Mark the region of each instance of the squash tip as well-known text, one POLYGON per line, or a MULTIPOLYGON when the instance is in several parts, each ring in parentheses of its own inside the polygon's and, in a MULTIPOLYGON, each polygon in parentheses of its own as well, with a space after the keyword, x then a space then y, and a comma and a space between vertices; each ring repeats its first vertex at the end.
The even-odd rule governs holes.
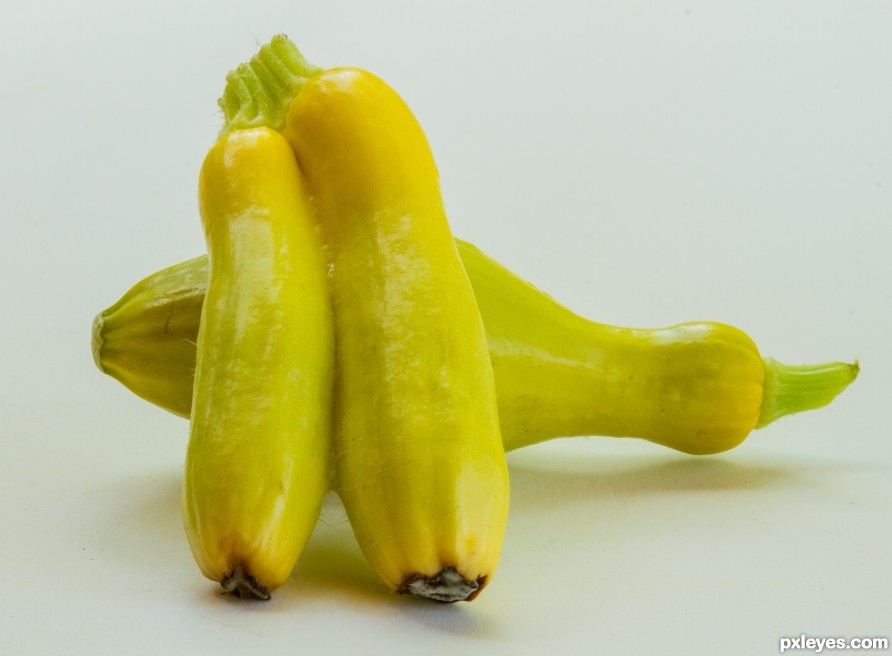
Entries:
POLYGON ((408 577, 398 591, 399 594, 409 594, 444 603, 453 603, 459 601, 472 601, 485 585, 486 577, 482 577, 477 580, 467 580, 453 567, 444 567, 439 573, 431 577, 418 574, 408 577))
POLYGON ((221 580, 221 586, 224 592, 245 599, 252 599, 266 601, 270 600, 271 596, 267 587, 259 583, 254 577, 249 575, 241 566, 238 566, 228 575, 221 580))
POLYGON ((104 342, 103 334, 104 330, 104 319, 102 313, 98 313, 95 317, 92 324, 91 337, 91 343, 93 359, 98 369, 104 373, 108 373, 102 363, 102 349, 104 342))

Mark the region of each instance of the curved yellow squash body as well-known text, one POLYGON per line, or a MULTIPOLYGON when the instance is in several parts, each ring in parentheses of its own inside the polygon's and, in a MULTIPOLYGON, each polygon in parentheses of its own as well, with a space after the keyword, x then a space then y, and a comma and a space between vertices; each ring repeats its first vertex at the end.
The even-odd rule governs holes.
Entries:
POLYGON ((185 526, 192 552, 203 573, 229 591, 263 597, 286 580, 314 526, 328 485, 327 464, 333 360, 333 336, 324 251, 308 212, 302 180, 293 152, 281 135, 264 127, 228 133, 212 148, 203 164, 200 181, 200 202, 210 261, 207 292, 197 342, 197 357, 183 496, 185 526))
POLYGON ((474 295, 450 234, 439 191, 438 174, 425 135, 403 100, 379 78, 358 69, 330 69, 308 80, 292 103, 283 130, 304 170, 331 261, 331 284, 336 340, 336 364, 334 458, 336 482, 361 548, 390 588, 448 601, 473 597, 491 576, 498 561, 507 519, 509 490, 507 468, 498 426, 494 380, 484 330, 474 295))
MULTIPOLYGON (((455 241, 475 293, 487 333, 489 351, 495 377, 501 433, 506 451, 549 439, 578 435, 599 435, 642 438, 693 454, 717 453, 735 447, 751 428, 762 428, 781 416, 826 406, 858 376, 858 365, 836 362, 817 365, 786 366, 769 357, 755 363, 756 348, 742 331, 723 324, 700 322, 655 329, 631 329, 599 324, 577 316, 467 242, 455 241), (759 418, 753 425, 755 382, 765 378, 758 391, 759 418), (715 416, 731 407, 730 415, 715 416)), ((118 302, 96 318, 93 337, 94 354, 100 368, 140 396, 178 415, 189 416, 195 360, 195 341, 207 279, 207 259, 203 255, 158 272, 133 286, 118 302)))
POLYGON ((657 329, 622 328, 588 321, 574 314, 474 248, 463 248, 463 259, 474 280, 478 303, 485 319, 489 344, 497 383, 500 417, 507 447, 516 448, 556 436, 588 435, 635 436, 692 454, 714 453, 736 447, 754 429, 761 412, 765 371, 762 357, 753 341, 741 330, 717 322, 695 322, 657 329))

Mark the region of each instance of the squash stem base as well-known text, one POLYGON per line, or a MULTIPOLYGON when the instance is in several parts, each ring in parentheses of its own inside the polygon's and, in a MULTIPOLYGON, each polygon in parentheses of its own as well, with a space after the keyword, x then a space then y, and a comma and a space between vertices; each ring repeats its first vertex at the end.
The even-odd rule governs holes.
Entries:
POLYGON ((835 362, 813 365, 787 365, 770 358, 764 358, 765 372, 763 407, 755 428, 761 428, 783 416, 826 406, 841 393, 857 378, 860 368, 859 362, 849 363, 835 362))
POLYGON ((307 80, 322 70, 307 61, 294 44, 285 35, 279 34, 263 45, 250 61, 239 66, 227 75, 224 93, 218 102, 224 116, 224 123, 220 136, 234 130, 265 126, 280 131, 284 127, 286 114, 291 102, 307 80))

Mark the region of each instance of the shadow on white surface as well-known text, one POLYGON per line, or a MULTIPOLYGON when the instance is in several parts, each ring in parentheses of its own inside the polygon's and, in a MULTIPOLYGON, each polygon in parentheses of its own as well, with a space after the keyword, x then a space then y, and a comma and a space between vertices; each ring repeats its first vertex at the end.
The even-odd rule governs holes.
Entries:
MULTIPOLYGON (((853 531, 869 528, 882 464, 752 447, 718 456, 694 458, 636 443, 579 439, 540 445, 509 455, 513 502, 502 562, 490 588, 473 604, 440 605, 393 594, 380 582, 357 546, 342 506, 334 493, 326 498, 320 520, 289 582, 275 592, 270 603, 248 602, 221 594, 218 586, 202 577, 191 557, 181 523, 180 500, 181 473, 172 461, 145 471, 95 480, 90 490, 91 511, 76 535, 91 557, 75 578, 83 583, 101 578, 101 590, 118 597, 125 608, 168 609, 170 622, 197 623, 202 635, 224 626, 216 638, 250 643, 310 634, 329 637, 334 626, 354 626, 335 638, 342 646, 362 650, 366 639, 383 648, 387 634, 408 640, 451 639, 470 645, 523 644, 551 633, 565 635, 586 618, 586 633, 635 640, 642 623, 626 619, 629 606, 643 607, 639 619, 656 616, 666 607, 683 606, 685 621, 718 605, 725 610, 763 598, 767 589, 777 596, 769 614, 790 604, 773 582, 800 576, 823 589, 844 592, 853 580, 862 594, 882 550, 826 535, 821 527, 835 523, 853 531), (845 481, 862 480, 858 495, 846 491, 845 481), (790 533, 790 526, 815 527, 814 532, 790 533), (721 581, 723 593, 715 598, 715 581, 721 581), (537 618, 549 618, 549 630, 537 618)), ((769 638, 811 612, 806 608, 761 631, 769 638)), ((749 610, 747 626, 760 626, 766 618, 749 610)))
POLYGON ((582 454, 575 452, 564 454, 547 454, 534 464, 513 462, 511 468, 515 500, 529 510, 548 509, 555 504, 582 502, 595 503, 600 497, 634 496, 662 493, 731 490, 750 490, 790 486, 802 482, 793 471, 775 463, 736 462, 726 456, 691 457, 677 454, 607 457, 600 453, 582 454))

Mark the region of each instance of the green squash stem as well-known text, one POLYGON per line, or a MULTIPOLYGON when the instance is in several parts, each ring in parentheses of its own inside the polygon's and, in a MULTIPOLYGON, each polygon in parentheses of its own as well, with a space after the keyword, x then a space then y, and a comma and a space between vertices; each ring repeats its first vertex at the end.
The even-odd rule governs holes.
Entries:
POLYGON ((814 365, 788 365, 769 357, 764 359, 765 375, 762 410, 755 427, 761 428, 782 417, 791 414, 823 407, 827 405, 857 378, 860 368, 858 361, 851 363, 834 362, 814 365))
POLYGON ((252 59, 228 73, 224 92, 218 103, 224 115, 224 122, 220 136, 234 130, 263 126, 279 131, 283 130, 288 107, 306 81, 322 70, 308 62, 293 43, 283 33, 273 37, 269 43, 263 45, 252 59))

